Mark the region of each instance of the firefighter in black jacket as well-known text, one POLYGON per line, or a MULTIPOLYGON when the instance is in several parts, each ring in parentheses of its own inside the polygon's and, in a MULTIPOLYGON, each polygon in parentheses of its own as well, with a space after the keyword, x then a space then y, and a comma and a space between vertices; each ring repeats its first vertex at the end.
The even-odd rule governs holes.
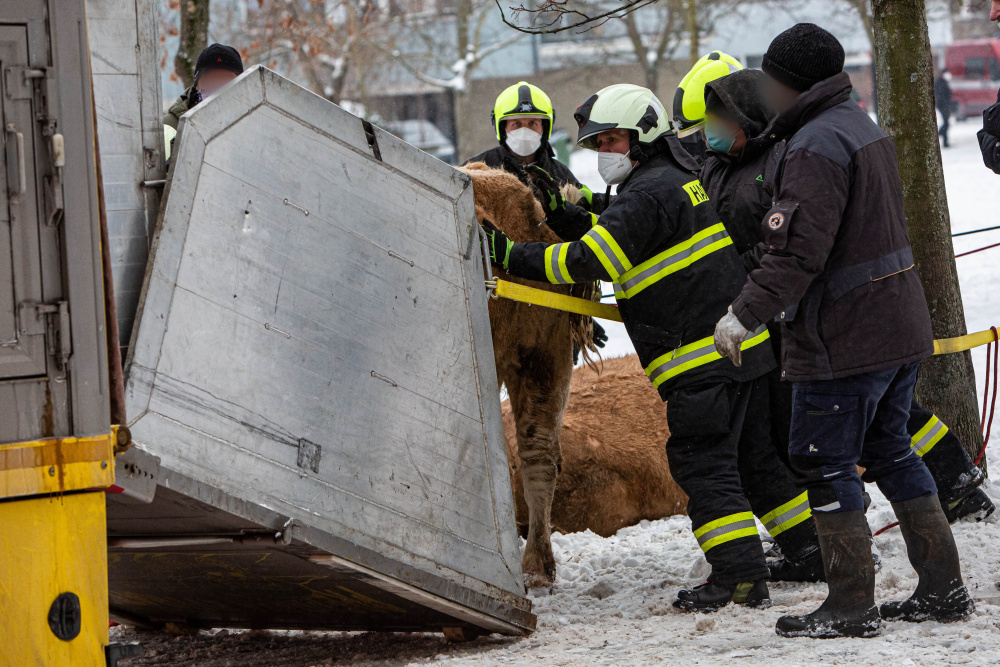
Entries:
POLYGON ((779 114, 765 132, 788 140, 778 164, 773 206, 766 216, 767 252, 715 330, 716 347, 739 367, 742 343, 764 323, 777 317, 783 321, 782 376, 794 383, 789 455, 793 467, 805 483, 819 535, 830 595, 811 615, 780 617, 775 630, 786 637, 876 636, 881 630, 881 620, 956 620, 972 613, 975 605, 963 583, 958 552, 929 470, 913 450, 906 428, 918 364, 933 351, 930 317, 910 249, 893 141, 850 99, 851 81, 843 69, 844 49, 832 34, 812 24, 799 24, 775 38, 763 59, 769 100, 779 114), (876 482, 893 507, 919 580, 915 593, 905 601, 874 605, 874 572, 858 464, 866 468, 863 480, 876 482))
MULTIPOLYGON (((701 180, 744 261, 748 271, 758 268, 761 254, 766 251, 762 223, 772 204, 773 180, 777 164, 785 145, 785 141, 763 132, 775 115, 765 101, 762 89, 766 75, 758 70, 743 70, 708 83, 706 89, 707 120, 705 127, 707 141, 712 149, 702 167, 701 180)), ((951 522, 969 514, 982 520, 994 510, 993 503, 980 487, 986 479, 969 457, 959 439, 935 416, 914 402, 911 406, 907 429, 911 439, 911 449, 922 458, 935 479, 943 509, 951 522)), ((768 561, 773 580, 816 580, 824 577, 818 542, 813 534, 799 541, 790 550, 782 544, 782 559, 768 561)), ((778 369, 769 373, 773 441, 780 458, 787 463, 792 400, 792 383, 781 381, 778 369)), ((768 325, 776 355, 780 355, 781 332, 780 323, 771 321, 768 325)))
POLYGON ((768 606, 767 569, 753 514, 768 524, 790 528, 809 519, 805 494, 797 489, 770 444, 766 374, 775 364, 766 327, 760 326, 742 345, 744 364, 737 369, 713 349, 713 325, 737 294, 746 274, 728 235, 697 178, 697 166, 670 131, 662 105, 648 89, 622 83, 604 89, 589 98, 576 112, 581 146, 599 151, 599 169, 606 183, 619 184, 617 195, 595 225, 580 241, 552 245, 513 243, 487 220, 481 221, 491 240, 491 259, 515 276, 557 284, 599 280, 612 281, 624 322, 649 379, 666 402, 671 434, 666 446, 672 476, 689 495, 688 511, 694 533, 713 570, 707 582, 693 589, 680 591, 674 606, 686 610, 715 610, 731 602, 752 606, 768 606))
POLYGON ((983 112, 983 129, 978 132, 978 138, 985 165, 996 173, 1000 175, 1000 91, 998 91, 997 103, 990 106, 983 112))

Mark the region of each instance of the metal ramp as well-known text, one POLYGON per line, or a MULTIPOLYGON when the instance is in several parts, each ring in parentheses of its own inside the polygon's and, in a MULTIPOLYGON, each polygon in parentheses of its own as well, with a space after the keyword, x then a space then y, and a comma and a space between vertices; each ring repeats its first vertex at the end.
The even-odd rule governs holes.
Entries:
POLYGON ((107 496, 111 616, 151 627, 170 622, 191 626, 367 630, 438 630, 448 627, 508 634, 530 633, 535 623, 523 586, 471 185, 468 177, 262 67, 255 67, 182 118, 163 208, 153 243, 129 352, 126 398, 134 449, 119 459, 117 483, 125 492, 107 496))

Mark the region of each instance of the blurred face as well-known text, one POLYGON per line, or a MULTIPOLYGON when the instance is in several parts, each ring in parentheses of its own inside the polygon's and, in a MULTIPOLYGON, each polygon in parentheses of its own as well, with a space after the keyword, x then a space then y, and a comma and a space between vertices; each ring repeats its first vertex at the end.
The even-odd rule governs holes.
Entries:
POLYGON ((764 90, 765 98, 773 109, 779 114, 788 110, 799 96, 801 92, 793 90, 769 76, 764 84, 764 90))
POLYGON ((618 153, 624 155, 628 153, 630 149, 629 134, 627 130, 617 129, 613 129, 599 133, 595 139, 595 144, 598 152, 605 153, 618 153))
POLYGON ((1000 21, 1000 0, 992 0, 990 16, 990 21, 1000 21))
POLYGON ((530 118, 519 118, 509 119, 505 121, 505 129, 508 134, 518 129, 527 128, 541 135, 543 131, 543 122, 541 118, 532 117, 530 118))
POLYGON ((746 144, 747 137, 742 129, 738 124, 709 112, 706 116, 706 122, 704 128, 706 140, 713 149, 717 149, 717 143, 719 139, 733 139, 732 145, 724 151, 730 155, 739 156, 746 144))
POLYGON ((236 78, 237 75, 233 71, 218 69, 212 69, 200 74, 196 87, 206 97, 212 94, 228 82, 236 78))

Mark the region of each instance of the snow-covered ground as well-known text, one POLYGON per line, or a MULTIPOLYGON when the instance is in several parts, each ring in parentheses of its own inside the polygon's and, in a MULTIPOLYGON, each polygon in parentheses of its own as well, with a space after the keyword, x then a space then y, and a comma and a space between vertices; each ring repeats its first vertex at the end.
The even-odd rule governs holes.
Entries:
MULTIPOLYGON (((534 599, 539 630, 524 639, 489 637, 453 646, 437 635, 210 631, 191 637, 172 638, 113 628, 113 640, 141 639, 156 654, 124 664, 223 666, 398 665, 433 663, 461 665, 578 665, 723 664, 734 660, 775 665, 982 665, 1000 663, 1000 516, 981 524, 962 522, 953 527, 962 558, 966 581, 978 606, 971 618, 951 625, 888 623, 881 637, 867 640, 831 640, 781 639, 774 634, 774 623, 781 614, 810 612, 825 598, 826 585, 771 584, 773 607, 765 611, 728 608, 710 616, 676 612, 670 605, 676 589, 701 582, 709 569, 684 517, 673 517, 620 530, 616 536, 604 539, 591 533, 553 536, 559 576, 552 595, 534 599)), ((954 231, 1000 224, 1000 178, 983 167, 975 138, 975 122, 954 124, 951 148, 943 154, 954 231)), ((995 285, 1000 273, 999 248, 958 259, 968 327, 972 332, 1000 322, 1000 292, 995 285)), ((877 577, 877 599, 883 601, 908 596, 917 579, 907 561, 901 536, 897 528, 875 538, 884 565, 877 577)), ((576 153, 571 165, 578 176, 596 190, 602 185, 592 153, 576 153)), ((894 520, 886 500, 872 487, 874 501, 867 518, 875 530, 894 520)), ((1000 231, 956 239, 956 252, 1000 242, 1000 231)), ((632 352, 624 330, 611 329, 610 357, 632 352)), ((987 452, 992 471, 1000 470, 1000 446, 987 452)), ((1000 503, 1000 485, 988 482, 987 493, 1000 503)), ((978 374, 985 354, 981 348, 975 352, 978 374)))

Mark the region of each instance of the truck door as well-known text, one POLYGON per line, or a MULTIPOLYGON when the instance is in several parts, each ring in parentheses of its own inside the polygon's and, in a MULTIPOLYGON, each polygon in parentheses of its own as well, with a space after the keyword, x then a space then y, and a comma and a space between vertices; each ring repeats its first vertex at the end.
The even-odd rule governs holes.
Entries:
POLYGON ((37 204, 35 159, 36 139, 34 135, 32 80, 39 72, 29 67, 27 28, 23 25, 2 25, 0 29, 0 71, 2 75, 3 93, 0 97, 0 128, 2 135, 4 155, 0 162, 0 379, 46 375, 46 317, 39 312, 42 296, 39 238, 39 212, 37 204))

